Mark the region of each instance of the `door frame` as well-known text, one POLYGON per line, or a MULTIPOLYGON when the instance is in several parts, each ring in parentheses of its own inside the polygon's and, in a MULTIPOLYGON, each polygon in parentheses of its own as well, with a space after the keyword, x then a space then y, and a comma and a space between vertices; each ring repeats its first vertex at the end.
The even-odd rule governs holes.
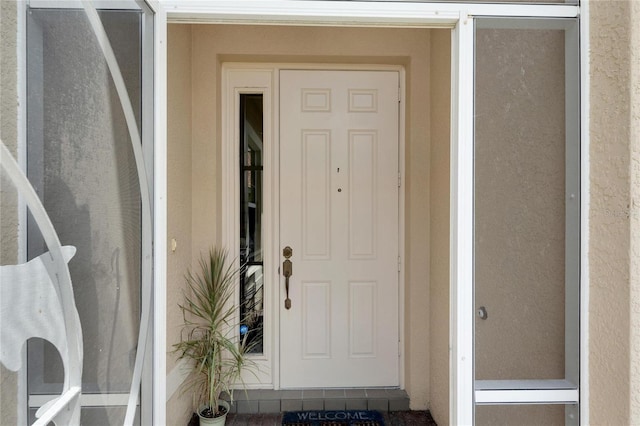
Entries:
MULTIPOLYGON (((405 208, 405 107, 406 75, 403 65, 291 63, 273 63, 229 62, 222 64, 221 105, 221 161, 222 229, 221 242, 224 247, 239 247, 239 174, 238 93, 263 93, 264 104, 263 205, 264 276, 267 281, 278 285, 271 285, 271 291, 264 291, 264 312, 271 317, 265 319, 264 342, 264 354, 252 358, 260 365, 259 382, 252 373, 243 378, 248 387, 257 388, 280 389, 280 312, 279 305, 282 289, 281 279, 277 266, 281 260, 279 235, 280 175, 279 159, 280 121, 279 113, 280 97, 279 74, 284 70, 398 71, 401 97, 399 108, 398 153, 399 157, 398 167, 400 175, 398 239, 399 269, 398 275, 399 293, 399 367, 400 387, 404 389, 405 356, 404 352, 405 336, 404 312, 405 276, 404 264, 405 224, 404 218, 405 208)), ((239 299, 239 291, 234 298, 237 306, 239 299)))
MULTIPOLYGON (((468 149, 473 137, 473 60, 475 50, 473 32, 474 17, 506 17, 573 18, 580 17, 581 139, 581 233, 580 334, 580 392, 581 396, 580 415, 582 424, 589 424, 588 384, 589 380, 589 331, 588 327, 589 279, 589 123, 589 1, 583 0, 581 5, 559 4, 518 4, 394 2, 302 1, 270 0, 237 2, 233 0, 200 1, 196 0, 157 0, 167 12, 168 21, 174 23, 203 23, 343 26, 452 28, 452 53, 451 156, 451 207, 450 216, 451 230, 450 267, 450 385, 449 422, 453 424, 472 424, 474 407, 473 382, 473 336, 467 331, 472 322, 473 298, 468 296, 473 289, 469 268, 472 257, 472 214, 463 207, 471 207, 473 176, 462 167, 471 164, 471 153, 468 149)), ((165 374, 163 370, 156 370, 154 378, 160 386, 164 386, 165 374)), ((160 86, 157 99, 166 107, 166 86, 160 86)), ((160 64, 166 78, 166 58, 160 64)), ((162 127, 161 122, 156 122, 156 127, 162 127)), ((155 310, 164 312, 165 307, 155 310)), ((154 407, 158 412, 163 407, 154 407)), ((160 141, 165 147, 167 141, 160 141)), ((166 340, 166 331, 162 337, 166 340)))

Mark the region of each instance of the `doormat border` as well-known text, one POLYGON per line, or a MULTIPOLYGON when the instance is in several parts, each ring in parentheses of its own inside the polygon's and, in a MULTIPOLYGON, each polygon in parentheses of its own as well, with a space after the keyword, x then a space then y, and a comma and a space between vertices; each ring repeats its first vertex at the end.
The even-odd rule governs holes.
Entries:
POLYGON ((383 416, 380 412, 372 410, 337 410, 333 411, 325 410, 307 410, 303 411, 298 411, 284 412, 282 420, 282 426, 323 426, 327 425, 366 426, 384 426, 385 424, 383 416))

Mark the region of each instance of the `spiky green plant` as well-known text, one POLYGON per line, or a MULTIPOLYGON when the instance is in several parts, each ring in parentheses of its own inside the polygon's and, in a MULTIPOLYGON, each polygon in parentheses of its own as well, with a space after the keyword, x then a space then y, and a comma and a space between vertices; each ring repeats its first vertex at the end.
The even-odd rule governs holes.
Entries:
POLYGON ((240 340, 238 336, 237 311, 234 305, 234 292, 240 269, 234 267, 227 259, 226 250, 212 248, 207 255, 203 255, 199 261, 200 271, 196 274, 187 272, 183 304, 179 304, 184 319, 181 341, 173 346, 180 359, 189 359, 192 363, 192 373, 185 383, 185 389, 193 389, 197 405, 205 403, 212 411, 215 418, 218 414, 218 404, 221 393, 225 392, 233 396, 232 385, 242 380, 241 373, 243 369, 255 364, 245 356, 249 350, 245 339, 240 340))

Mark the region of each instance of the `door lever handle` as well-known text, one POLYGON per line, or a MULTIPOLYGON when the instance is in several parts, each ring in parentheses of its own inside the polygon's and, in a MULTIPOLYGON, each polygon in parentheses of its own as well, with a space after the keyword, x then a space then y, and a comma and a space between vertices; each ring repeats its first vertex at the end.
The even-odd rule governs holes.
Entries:
POLYGON ((285 288, 286 294, 285 305, 285 309, 289 310, 291 307, 291 301, 289 297, 289 279, 292 274, 292 263, 289 259, 292 255, 292 249, 288 246, 283 249, 283 256, 287 259, 283 263, 282 269, 285 280, 285 288))

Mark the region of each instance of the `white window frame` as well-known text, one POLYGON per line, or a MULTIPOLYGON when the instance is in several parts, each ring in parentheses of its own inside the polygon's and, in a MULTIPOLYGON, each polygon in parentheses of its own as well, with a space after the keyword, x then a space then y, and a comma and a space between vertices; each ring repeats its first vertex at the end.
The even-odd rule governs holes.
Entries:
MULTIPOLYGON (((562 4, 551 5, 456 3, 313 1, 268 0, 239 2, 232 0, 159 0, 169 22, 182 23, 201 23, 305 25, 326 26, 445 27, 452 28, 451 194, 451 257, 450 300, 451 319, 450 330, 450 423, 455 424, 472 424, 474 407, 473 348, 472 328, 467 327, 473 320, 472 276, 473 264, 473 178, 472 168, 473 160, 473 60, 474 54, 473 17, 509 17, 574 18, 582 15, 580 56, 581 60, 581 211, 582 215, 581 236, 581 305, 580 310, 581 386, 582 400, 587 402, 588 342, 587 316, 588 296, 588 260, 586 256, 588 244, 588 148, 588 1, 584 0, 582 6, 562 4)), ((160 72, 165 80, 158 79, 158 100, 166 112, 166 58, 159 62, 160 72)), ((581 423, 588 424, 588 402, 580 405, 581 423)), ((155 383, 162 388, 164 381, 164 369, 156 370, 155 383)), ((163 314, 166 308, 156 306, 156 314, 163 314)), ((156 264, 157 269, 167 264, 165 260, 156 264)), ((166 340, 166 335, 155 335, 156 339, 166 340)), ((163 316, 157 316, 157 324, 162 323, 163 316)), ((155 136, 164 138, 164 129, 155 136)), ((160 127, 164 121, 158 120, 155 126, 160 127)), ((157 188, 163 188, 156 179, 157 188)), ((156 229, 161 235, 165 229, 156 229)), ((164 419, 164 414, 154 419, 164 419)), ((159 163, 166 165, 166 158, 159 163)), ((156 413, 163 409, 156 406, 156 413)), ((157 30, 165 33, 167 28, 157 30)))
MULTIPOLYGON (((239 149, 240 131, 239 103, 241 94, 261 94, 263 98, 263 164, 262 183, 263 221, 262 230, 264 283, 269 283, 275 274, 274 267, 278 262, 279 256, 272 248, 276 230, 273 223, 264 223, 264 219, 270 220, 273 209, 273 190, 276 186, 277 176, 269 172, 276 158, 273 154, 274 149, 274 76, 275 70, 268 66, 244 68, 230 64, 222 64, 222 138, 223 142, 221 149, 223 223, 221 239, 222 246, 231 248, 230 256, 239 267, 239 260, 237 254, 240 244, 240 159, 239 149)), ((263 354, 248 355, 258 367, 255 374, 244 375, 243 380, 247 387, 272 388, 275 379, 277 352, 274 336, 277 332, 273 306, 274 292, 266 289, 270 286, 265 285, 263 292, 263 309, 265 313, 263 328, 263 354)), ((238 307, 240 298, 239 288, 236 288, 234 299, 238 307)))
POLYGON ((167 233, 167 126, 167 16, 165 7, 157 0, 144 0, 154 15, 154 111, 154 174, 153 183, 154 187, 153 200, 154 207, 153 222, 154 226, 153 233, 154 248, 153 253, 153 278, 154 288, 152 312, 153 335, 152 376, 152 412, 153 424, 161 425, 166 424, 167 378, 166 368, 167 324, 167 233))

